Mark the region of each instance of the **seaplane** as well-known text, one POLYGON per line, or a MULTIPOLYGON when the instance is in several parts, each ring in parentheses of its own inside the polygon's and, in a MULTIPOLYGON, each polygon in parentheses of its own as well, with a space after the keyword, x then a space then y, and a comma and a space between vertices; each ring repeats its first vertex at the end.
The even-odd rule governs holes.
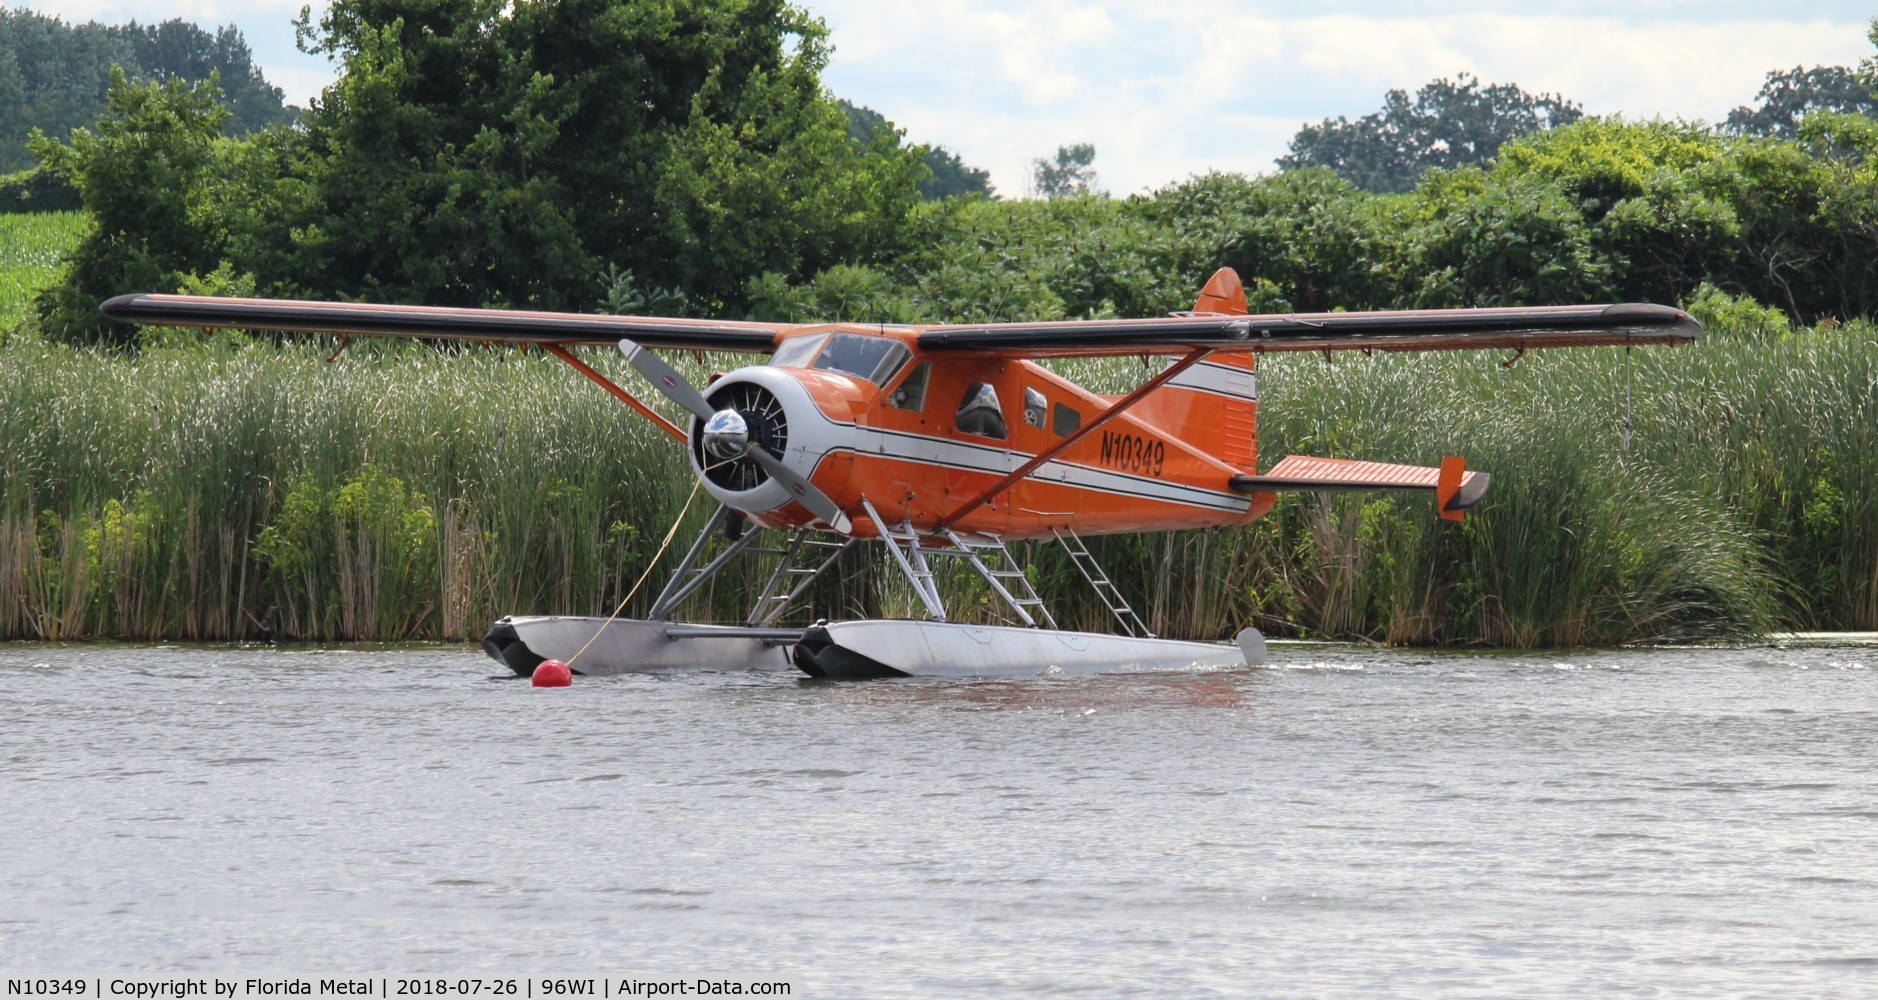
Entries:
POLYGON ((135 324, 477 341, 536 346, 576 369, 672 438, 717 506, 643 619, 513 615, 494 622, 483 643, 487 654, 522 676, 552 658, 584 674, 695 669, 797 669, 811 677, 1008 676, 1245 668, 1266 661, 1265 638, 1249 627, 1225 643, 1156 637, 1092 555, 1084 540, 1107 534, 1240 526, 1269 513, 1281 493, 1389 490, 1431 493, 1436 518, 1459 521, 1486 493, 1490 477, 1451 455, 1428 467, 1291 454, 1258 471, 1258 360, 1274 352, 1506 350, 1608 345, 1675 345, 1699 338, 1700 325, 1681 310, 1653 303, 1251 315, 1239 276, 1222 268, 1203 285, 1193 309, 1163 317, 939 325, 801 324, 155 294, 120 295, 101 305, 106 317, 135 324), (814 621, 798 626, 811 585, 854 546, 870 546, 910 588, 923 618, 814 621), (1058 544, 1113 616, 1112 632, 1061 630, 1011 550, 1012 542, 1058 544), (1125 395, 1094 394, 1039 362, 1097 356, 1140 356, 1161 366, 1125 395), (727 570, 765 579, 741 624, 686 622, 681 606, 708 581, 727 570), (682 427, 575 355, 574 348, 616 346, 649 385, 690 416, 682 427), (655 351, 756 353, 766 360, 715 376, 701 390, 655 351), (1004 625, 953 620, 943 580, 974 579, 1000 603, 1004 625), (762 553, 767 573, 732 569, 762 553))

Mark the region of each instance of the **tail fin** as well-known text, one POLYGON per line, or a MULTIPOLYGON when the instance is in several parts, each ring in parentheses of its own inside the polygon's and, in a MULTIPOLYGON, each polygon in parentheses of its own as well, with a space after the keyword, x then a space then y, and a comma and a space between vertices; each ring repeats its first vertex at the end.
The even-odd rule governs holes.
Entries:
MULTIPOLYGON (((1137 405, 1135 413, 1223 461, 1249 470, 1256 469, 1256 354, 1216 352, 1186 370, 1137 405)), ((1234 269, 1221 267, 1204 285, 1192 311, 1197 314, 1245 315, 1248 311, 1244 287, 1234 269)))

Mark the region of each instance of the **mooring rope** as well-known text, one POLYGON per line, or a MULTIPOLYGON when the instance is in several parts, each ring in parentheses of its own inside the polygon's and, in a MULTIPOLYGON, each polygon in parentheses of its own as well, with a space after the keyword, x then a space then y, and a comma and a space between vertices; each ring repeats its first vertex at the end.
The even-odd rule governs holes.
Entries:
POLYGON ((755 445, 753 441, 742 453, 717 463, 705 466, 703 472, 694 481, 693 488, 651 560, 627 594, 597 630, 578 651, 565 662, 571 668, 574 663, 620 615, 639 590, 670 546, 696 497, 706 474, 715 469, 732 463, 746 456, 755 445))

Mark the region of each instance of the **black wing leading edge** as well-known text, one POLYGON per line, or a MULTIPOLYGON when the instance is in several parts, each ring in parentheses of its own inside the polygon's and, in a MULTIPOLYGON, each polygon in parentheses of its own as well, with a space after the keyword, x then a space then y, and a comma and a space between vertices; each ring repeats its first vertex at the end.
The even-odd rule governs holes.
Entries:
POLYGON ((117 296, 100 307, 107 318, 141 325, 230 328, 357 335, 546 344, 614 344, 627 337, 647 347, 767 353, 773 349, 780 324, 685 319, 355 303, 249 299, 147 293, 117 296))
POLYGON ((918 345, 929 352, 978 351, 1027 356, 1084 356, 1145 353, 1181 353, 1196 348, 1243 352, 1346 350, 1402 351, 1661 344, 1676 344, 1696 340, 1702 331, 1694 319, 1680 310, 1650 303, 1578 306, 1253 315, 1208 314, 1132 320, 1103 320, 939 326, 922 330, 918 345))

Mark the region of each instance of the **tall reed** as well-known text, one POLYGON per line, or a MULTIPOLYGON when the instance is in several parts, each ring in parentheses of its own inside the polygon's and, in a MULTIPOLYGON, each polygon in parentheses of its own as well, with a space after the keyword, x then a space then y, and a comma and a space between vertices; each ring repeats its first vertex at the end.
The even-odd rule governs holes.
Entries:
POLYGON ((8 330, 28 314, 34 296, 58 277, 65 253, 77 244, 87 224, 83 213, 75 211, 0 214, 0 331, 8 330))
MULTIPOLYGON (((1533 646, 1723 639, 1783 628, 1878 629, 1878 331, 1867 325, 1795 331, 1740 303, 1708 298, 1709 338, 1688 348, 1535 352, 1509 368, 1482 354, 1273 357, 1261 368, 1260 464, 1291 452, 1424 463, 1457 453, 1495 477, 1486 501, 1461 525, 1437 520, 1427 497, 1286 496, 1272 515, 1243 529, 1091 539, 1093 549, 1148 623, 1162 635, 1221 637, 1248 623, 1278 634, 1360 637, 1389 642, 1533 646), (1627 384, 1632 438, 1623 448, 1627 384)), ((232 338, 123 355, 66 349, 19 336, 0 348, 0 635, 13 638, 477 638, 489 620, 507 612, 608 614, 635 585, 694 489, 681 449, 557 362, 533 352, 359 343, 330 365, 325 343, 275 345, 232 338)), ((850 551, 798 618, 915 613, 916 602, 894 574, 850 551)), ((1112 620, 1058 550, 1030 546, 1028 570, 1065 627, 1108 629, 1112 620)), ((686 607, 701 620, 740 620, 764 572, 723 575, 686 607)), ((675 541, 625 611, 641 615, 712 503, 698 494, 675 541)), ((1070 363, 1067 368, 1105 389, 1132 384, 1143 372, 1135 361, 1070 363)), ((981 585, 953 573, 955 612, 990 621, 1002 614, 981 585)), ((596 351, 589 360, 627 385, 636 378, 620 360, 596 351)))

